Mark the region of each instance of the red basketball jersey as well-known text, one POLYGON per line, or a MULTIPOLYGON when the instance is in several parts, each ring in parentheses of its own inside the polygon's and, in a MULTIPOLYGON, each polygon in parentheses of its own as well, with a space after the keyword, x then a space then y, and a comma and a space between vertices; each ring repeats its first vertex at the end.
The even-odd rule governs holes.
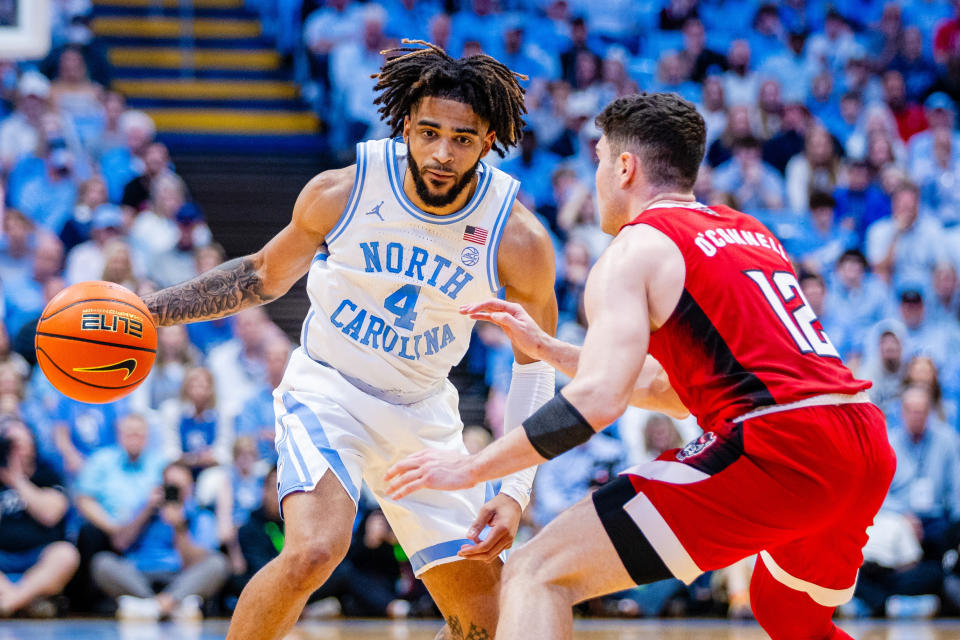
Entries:
POLYGON ((801 291, 795 273, 780 242, 757 219, 724 206, 708 207, 695 203, 660 203, 645 211, 627 225, 646 224, 666 234, 679 247, 686 265, 685 287, 677 307, 664 325, 651 334, 649 352, 662 364, 680 398, 705 428, 719 421, 727 421, 763 406, 790 403, 812 396, 831 393, 852 394, 870 387, 872 383, 855 379, 842 360, 801 291))

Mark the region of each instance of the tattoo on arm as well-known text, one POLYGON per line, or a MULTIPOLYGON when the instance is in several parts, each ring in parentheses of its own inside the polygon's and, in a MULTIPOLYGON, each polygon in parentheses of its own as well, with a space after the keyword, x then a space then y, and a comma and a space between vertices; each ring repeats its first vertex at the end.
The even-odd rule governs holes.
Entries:
POLYGON ((230 315, 244 308, 264 304, 274 298, 263 293, 263 283, 250 257, 243 257, 229 261, 186 282, 156 292, 145 297, 144 301, 158 324, 163 326, 218 318, 230 315))
POLYGON ((462 625, 457 617, 453 616, 447 622, 447 627, 440 633, 442 634, 446 631, 446 635, 439 635, 437 640, 449 638, 452 640, 491 640, 492 637, 487 630, 471 622, 469 630, 465 635, 463 632, 462 625))

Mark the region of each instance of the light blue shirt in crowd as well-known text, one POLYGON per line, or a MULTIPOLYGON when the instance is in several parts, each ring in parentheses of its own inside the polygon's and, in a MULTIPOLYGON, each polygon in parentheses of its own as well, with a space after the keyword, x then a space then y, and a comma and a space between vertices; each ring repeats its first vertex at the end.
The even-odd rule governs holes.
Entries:
POLYGON ((892 425, 888 435, 897 457, 897 469, 884 507, 903 513, 911 513, 924 518, 960 518, 960 442, 956 433, 934 423, 930 420, 922 438, 916 443, 901 425, 892 425))

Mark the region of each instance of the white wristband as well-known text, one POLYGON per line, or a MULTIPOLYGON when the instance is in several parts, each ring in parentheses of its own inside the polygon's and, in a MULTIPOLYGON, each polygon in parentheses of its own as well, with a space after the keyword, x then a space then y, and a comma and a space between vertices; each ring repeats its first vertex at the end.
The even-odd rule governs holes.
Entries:
MULTIPOLYGON (((504 433, 520 426, 522 422, 555 395, 555 369, 545 362, 539 361, 527 364, 513 364, 511 382, 506 401, 504 421, 504 433)), ((500 492, 509 496, 517 501, 524 510, 528 504, 537 467, 531 467, 507 476, 503 479, 500 492)))

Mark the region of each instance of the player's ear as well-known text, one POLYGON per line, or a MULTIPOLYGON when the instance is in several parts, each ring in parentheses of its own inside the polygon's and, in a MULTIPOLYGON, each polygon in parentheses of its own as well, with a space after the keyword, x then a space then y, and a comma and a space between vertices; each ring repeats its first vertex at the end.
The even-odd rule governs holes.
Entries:
POLYGON ((405 144, 409 144, 411 124, 411 120, 409 115, 404 116, 402 135, 405 144))
POLYGON ((637 156, 628 152, 623 152, 618 156, 617 167, 621 188, 628 188, 636 178, 639 167, 637 161, 637 156))
POLYGON ((496 140, 496 132, 493 130, 489 130, 483 139, 481 158, 487 155, 491 149, 496 140))

